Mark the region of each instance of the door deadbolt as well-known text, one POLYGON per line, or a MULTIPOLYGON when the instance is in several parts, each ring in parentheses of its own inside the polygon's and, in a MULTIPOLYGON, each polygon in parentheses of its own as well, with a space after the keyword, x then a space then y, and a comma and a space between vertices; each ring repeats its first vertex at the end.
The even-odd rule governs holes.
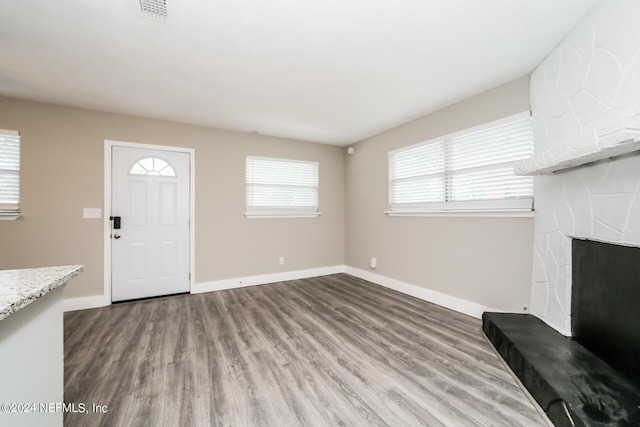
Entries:
POLYGON ((113 237, 114 239, 118 239, 122 236, 119 234, 114 234, 113 237))
POLYGON ((121 227, 121 217, 119 216, 110 216, 110 220, 113 221, 113 229, 120 229, 121 227))

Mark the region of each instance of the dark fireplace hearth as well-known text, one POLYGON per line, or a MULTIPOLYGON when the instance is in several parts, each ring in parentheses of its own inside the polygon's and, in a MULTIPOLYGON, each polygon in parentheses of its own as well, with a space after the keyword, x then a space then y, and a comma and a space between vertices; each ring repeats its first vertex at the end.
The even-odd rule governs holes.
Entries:
POLYGON ((553 423, 558 426, 640 426, 640 249, 584 240, 575 239, 573 243, 572 338, 563 336, 536 317, 531 315, 500 313, 483 313, 483 330, 496 349, 547 414, 553 423))

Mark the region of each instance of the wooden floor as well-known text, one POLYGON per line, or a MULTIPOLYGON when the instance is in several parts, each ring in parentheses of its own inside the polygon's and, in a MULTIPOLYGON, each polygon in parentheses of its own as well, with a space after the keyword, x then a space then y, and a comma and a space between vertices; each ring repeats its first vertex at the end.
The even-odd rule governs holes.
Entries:
POLYGON ((66 413, 65 426, 361 426, 542 426, 546 424, 481 335, 480 321, 344 274, 330 276, 196 295, 187 295, 117 305, 65 314, 65 402, 85 403, 88 413, 66 413), (107 414, 93 413, 93 404, 107 406, 107 414))

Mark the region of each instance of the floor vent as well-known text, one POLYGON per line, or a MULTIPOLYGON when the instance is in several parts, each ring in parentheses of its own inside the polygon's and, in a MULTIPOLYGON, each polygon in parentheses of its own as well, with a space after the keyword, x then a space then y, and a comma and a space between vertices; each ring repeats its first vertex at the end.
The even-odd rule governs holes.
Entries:
POLYGON ((159 21, 166 22, 168 18, 168 0, 139 0, 142 14, 147 17, 159 21))

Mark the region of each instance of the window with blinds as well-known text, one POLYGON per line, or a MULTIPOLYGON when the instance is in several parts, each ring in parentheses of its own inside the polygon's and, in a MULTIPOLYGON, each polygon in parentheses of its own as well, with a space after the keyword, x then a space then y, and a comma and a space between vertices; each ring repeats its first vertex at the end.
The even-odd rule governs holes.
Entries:
POLYGON ((295 217, 318 216, 318 163, 314 162, 247 156, 246 161, 246 217, 295 217))
POLYGON ((11 218, 16 218, 19 214, 20 182, 20 137, 18 132, 9 130, 0 130, 0 217, 11 218))
POLYGON ((530 114, 528 112, 443 137, 389 152, 389 214, 413 214, 447 212, 531 211, 533 207, 533 177, 515 176, 513 169, 514 162, 531 157, 533 153, 533 134, 530 114))

